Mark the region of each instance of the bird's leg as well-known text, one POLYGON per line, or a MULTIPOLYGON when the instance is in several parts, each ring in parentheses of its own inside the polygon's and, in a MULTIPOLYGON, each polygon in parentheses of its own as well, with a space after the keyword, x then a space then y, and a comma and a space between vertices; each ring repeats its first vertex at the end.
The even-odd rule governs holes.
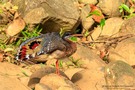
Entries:
POLYGON ((56 64, 56 74, 60 75, 59 68, 59 63, 57 59, 56 64))

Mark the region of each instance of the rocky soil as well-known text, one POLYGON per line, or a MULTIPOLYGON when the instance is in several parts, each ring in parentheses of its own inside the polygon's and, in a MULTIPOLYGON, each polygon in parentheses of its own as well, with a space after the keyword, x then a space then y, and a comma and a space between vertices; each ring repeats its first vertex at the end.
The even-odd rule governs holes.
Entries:
MULTIPOLYGON (((7 0, 3 0, 3 4, 0 5, 0 68, 0 90, 117 90, 135 90, 135 53, 135 25, 134 27, 135 20, 135 16, 130 16, 127 18, 123 17, 123 15, 131 15, 126 12, 120 13, 119 6, 123 3, 129 7, 134 9, 135 2, 128 0, 32 0, 34 1, 26 0, 9 0, 7 4, 7 0), (31 64, 27 63, 22 63, 19 65, 16 64, 16 60, 14 58, 16 51, 19 46, 11 46, 12 43, 17 42, 20 32, 29 24, 28 30, 32 33, 33 28, 38 25, 43 29, 41 33, 57 31, 59 32, 61 28, 72 32, 76 35, 77 39, 77 50, 72 56, 61 60, 59 65, 60 69, 60 76, 55 73, 55 60, 49 60, 45 63, 31 64), (88 17, 89 13, 96 10, 102 15, 100 16, 92 15, 88 17), (105 19, 105 24, 102 28, 100 24, 101 19, 105 19), (76 32, 77 28, 81 30, 77 34, 76 32)), ((132 14, 134 14, 134 10, 132 14)))

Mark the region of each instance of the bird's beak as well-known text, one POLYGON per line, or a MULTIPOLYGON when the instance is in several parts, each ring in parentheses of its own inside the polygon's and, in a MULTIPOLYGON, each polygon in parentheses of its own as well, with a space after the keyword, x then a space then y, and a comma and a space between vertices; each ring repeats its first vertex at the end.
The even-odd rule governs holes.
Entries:
POLYGON ((70 36, 65 36, 65 40, 68 41, 73 42, 77 42, 77 37, 72 36, 74 35, 68 35, 70 36))

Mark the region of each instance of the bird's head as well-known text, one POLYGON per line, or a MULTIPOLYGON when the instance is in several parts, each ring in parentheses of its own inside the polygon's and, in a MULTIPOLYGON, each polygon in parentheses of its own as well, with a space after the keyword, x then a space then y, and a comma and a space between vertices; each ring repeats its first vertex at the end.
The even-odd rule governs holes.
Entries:
POLYGON ((73 37, 73 34, 70 32, 65 32, 62 37, 63 39, 69 42, 72 42, 71 37, 73 37))
POLYGON ((73 34, 70 32, 66 32, 63 36, 62 38, 67 41, 71 43, 73 43, 77 42, 77 36, 76 38, 75 34, 73 34))
POLYGON ((71 32, 65 32, 62 37, 63 39, 66 38, 71 37, 72 33, 71 35, 71 32))

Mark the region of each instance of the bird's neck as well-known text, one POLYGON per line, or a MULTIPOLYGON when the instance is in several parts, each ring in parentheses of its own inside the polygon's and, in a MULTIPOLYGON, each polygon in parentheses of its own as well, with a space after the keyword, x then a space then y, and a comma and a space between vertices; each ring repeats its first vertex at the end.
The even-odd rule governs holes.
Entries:
POLYGON ((69 45, 67 49, 67 53, 66 51, 67 55, 68 56, 69 56, 73 54, 73 52, 74 54, 77 49, 76 43, 69 40, 66 41, 70 44, 69 45))

